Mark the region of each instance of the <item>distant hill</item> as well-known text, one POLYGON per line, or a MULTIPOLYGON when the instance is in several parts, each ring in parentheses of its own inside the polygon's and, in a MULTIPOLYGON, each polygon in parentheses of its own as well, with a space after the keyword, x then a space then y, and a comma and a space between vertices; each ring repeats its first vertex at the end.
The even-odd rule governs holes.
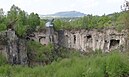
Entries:
POLYGON ((64 12, 58 12, 54 14, 42 15, 41 14, 41 18, 44 17, 52 17, 56 18, 65 17, 82 17, 86 15, 86 14, 80 12, 74 11, 66 11, 64 12))

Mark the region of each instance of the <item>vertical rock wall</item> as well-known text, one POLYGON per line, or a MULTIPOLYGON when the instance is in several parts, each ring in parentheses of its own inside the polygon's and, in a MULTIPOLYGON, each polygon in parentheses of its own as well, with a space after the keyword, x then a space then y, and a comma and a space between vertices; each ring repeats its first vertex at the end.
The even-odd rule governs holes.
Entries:
POLYGON ((6 33, 7 39, 7 51, 6 51, 8 55, 8 59, 9 63, 14 64, 26 64, 27 62, 27 55, 26 46, 25 42, 26 44, 25 40, 18 38, 16 34, 14 33, 16 32, 10 29, 9 30, 8 29, 6 33))
POLYGON ((40 32, 34 32, 34 36, 30 37, 30 39, 35 40, 33 41, 39 42, 43 45, 48 45, 50 43, 57 44, 58 42, 58 33, 54 31, 53 27, 47 27, 47 28, 40 32))
POLYGON ((59 36, 59 41, 61 46, 68 48, 73 48, 81 51, 88 52, 91 50, 101 49, 102 51, 109 52, 109 51, 117 49, 121 51, 125 51, 126 47, 125 49, 127 40, 126 37, 127 39, 127 32, 124 30, 120 32, 119 32, 114 29, 103 29, 100 31, 96 29, 91 29, 93 30, 64 30, 61 34, 59 31, 58 35, 59 34, 58 38, 59 36))
POLYGON ((59 46, 62 46, 68 48, 74 49, 85 52, 88 52, 92 50, 95 51, 96 49, 100 49, 105 52, 107 52, 117 49, 121 51, 125 51, 128 47, 127 48, 128 41, 127 37, 128 39, 127 31, 125 30, 120 31, 122 32, 118 32, 116 29, 112 28, 102 29, 100 30, 96 29, 88 30, 84 29, 78 30, 59 30, 58 32, 54 31, 55 30, 51 27, 48 27, 41 32, 35 32, 34 34, 35 36, 30 38, 33 39, 35 41, 39 42, 43 45, 46 45, 50 43, 53 43, 59 46))
MULTIPOLYGON (((103 29, 99 30, 95 29, 89 30, 81 29, 83 30, 61 30, 57 32, 51 27, 47 27, 46 29, 40 32, 34 32, 29 38, 34 41, 40 42, 42 45, 46 45, 50 43, 54 44, 56 46, 60 46, 64 47, 78 50, 84 52, 88 52, 92 50, 95 51, 96 49, 100 49, 105 52, 108 52, 116 49, 120 51, 125 51, 128 47, 129 43, 127 31, 125 30, 119 32, 112 28, 108 29, 103 29)), ((17 37, 14 30, 9 29, 5 32, 0 34, 0 35, 5 37, 0 37, 0 53, 5 54, 7 58, 9 63, 14 64, 27 64, 27 47, 26 42, 28 42, 24 39, 17 37)))

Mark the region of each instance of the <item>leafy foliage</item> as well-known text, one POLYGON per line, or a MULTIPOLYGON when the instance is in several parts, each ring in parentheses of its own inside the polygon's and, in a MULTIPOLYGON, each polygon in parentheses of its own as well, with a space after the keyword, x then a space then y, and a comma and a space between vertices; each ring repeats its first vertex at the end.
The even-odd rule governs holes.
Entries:
POLYGON ((5 55, 4 57, 1 53, 0 56, 0 66, 4 64, 6 64, 7 60, 6 61, 5 55))
POLYGON ((40 22, 41 20, 38 14, 32 13, 29 15, 23 10, 22 10, 18 7, 14 5, 12 5, 10 9, 10 11, 8 11, 7 15, 8 16, 4 15, 4 13, 3 9, 0 9, 0 31, 6 30, 7 29, 7 25, 9 24, 13 25, 16 32, 19 37, 25 37, 26 34, 27 36, 27 31, 29 33, 33 33, 31 32, 35 31, 36 27, 39 26, 44 26, 45 24, 44 25, 44 20, 42 20, 41 24, 40 22), (29 31, 26 30, 30 29, 29 30, 29 31), (15 21, 17 22, 14 22, 15 21), (15 23, 12 23, 13 22, 15 23))
MULTIPOLYGON (((54 27, 56 30, 65 29, 91 29, 96 28, 98 29, 112 26, 116 28, 116 29, 120 31, 121 30, 125 28, 126 29, 128 28, 128 24, 129 16, 128 18, 129 14, 128 11, 125 11, 123 12, 110 14, 108 15, 97 16, 89 15, 79 18, 72 19, 68 19, 68 20, 64 18, 65 19, 56 19, 54 22, 54 27)), ((38 25, 38 30, 43 30, 41 29, 45 28, 45 20, 41 19, 40 18, 38 14, 36 13, 30 13, 30 15, 28 14, 23 10, 22 10, 18 7, 14 5, 10 8, 10 12, 9 10, 6 17, 4 14, 4 13, 3 9, 0 9, 0 31, 4 30, 6 29, 6 25, 11 22, 16 20, 17 19, 16 23, 13 25, 15 25, 15 29, 18 35, 22 37, 23 37, 27 34, 29 34, 33 32, 34 32, 38 25)))
POLYGON ((37 42, 33 41, 29 41, 28 44, 28 50, 29 52, 27 53, 32 55, 29 55, 29 59, 36 62, 41 62, 43 64, 47 64, 51 62, 53 58, 52 55, 52 53, 54 49, 53 50, 53 46, 54 45, 50 44, 46 46, 44 46, 37 42))
POLYGON ((122 12, 120 13, 115 13, 107 15, 99 16, 88 15, 81 18, 74 19, 70 20, 66 20, 68 21, 64 20, 58 19, 54 21, 55 27, 57 30, 64 29, 92 29, 96 28, 97 29, 101 29, 107 27, 114 27, 118 30, 121 30, 125 28, 126 27, 125 24, 127 25, 125 19, 129 18, 128 17, 128 15, 127 17, 128 13, 122 12))
MULTIPOLYGON (((29 62, 38 62, 42 65, 45 65, 47 66, 39 66, 31 68, 30 68, 26 66, 25 67, 19 66, 15 66, 5 65, 6 63, 6 59, 2 56, 0 54, 0 76, 9 77, 127 77, 129 74, 129 68, 128 53, 119 53, 113 52, 108 54, 104 54, 99 52, 85 56, 79 53, 74 50, 68 50, 64 48, 59 47, 58 49, 55 49, 53 45, 51 44, 44 46, 37 42, 33 41, 29 41, 27 45, 28 45, 28 52, 27 54, 29 62), (45 64, 50 64, 48 65, 45 64)), ((69 21, 58 19, 54 21, 54 27, 56 30, 65 29, 92 29, 94 28, 99 29, 112 26, 116 28, 117 30, 121 30, 125 28, 128 29, 129 25, 128 21, 129 15, 128 11, 124 12, 118 13, 116 13, 108 15, 98 16, 88 15, 81 18, 79 18, 72 20, 67 20, 69 21)), ((3 9, 0 9, 0 31, 4 31, 7 27, 6 25, 11 22, 16 20, 17 19, 16 23, 15 23, 11 25, 16 25, 15 28, 17 35, 21 37, 25 37, 28 34, 30 34, 35 31, 36 28, 39 27, 38 30, 42 30, 42 28, 45 28, 45 21, 42 19, 40 19, 39 15, 35 13, 28 14, 23 10, 14 5, 10 8, 10 10, 5 17, 3 9)))

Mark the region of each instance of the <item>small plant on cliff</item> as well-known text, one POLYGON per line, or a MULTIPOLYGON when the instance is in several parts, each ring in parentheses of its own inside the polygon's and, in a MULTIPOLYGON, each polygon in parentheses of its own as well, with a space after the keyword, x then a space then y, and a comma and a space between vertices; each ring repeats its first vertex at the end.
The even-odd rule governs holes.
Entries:
POLYGON ((0 65, 6 64, 7 62, 6 57, 5 59, 5 55, 4 57, 1 53, 0 56, 0 65))
POLYGON ((36 62, 40 62, 44 64, 45 63, 46 64, 50 63, 53 58, 52 54, 53 50, 53 45, 51 44, 45 46, 44 44, 44 46, 37 42, 33 41, 29 41, 28 44, 28 50, 29 48, 28 53, 30 55, 29 58, 34 61, 36 62))

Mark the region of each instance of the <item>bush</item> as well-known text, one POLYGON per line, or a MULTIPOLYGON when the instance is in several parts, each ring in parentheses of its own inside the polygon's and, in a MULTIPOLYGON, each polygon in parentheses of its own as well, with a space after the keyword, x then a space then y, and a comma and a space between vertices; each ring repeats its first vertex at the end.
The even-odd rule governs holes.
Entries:
POLYGON ((53 50, 53 45, 51 44, 44 46, 37 42, 33 41, 29 41, 28 44, 28 55, 30 56, 28 56, 30 60, 34 61, 35 62, 41 62, 42 64, 46 63, 45 64, 51 63, 51 62, 53 59, 53 55, 52 55, 54 48, 53 50))
POLYGON ((0 55, 0 65, 6 64, 7 60, 6 61, 5 55, 4 57, 1 53, 0 55))
POLYGON ((66 58, 59 61, 54 61, 50 64, 43 67, 44 66, 37 66, 32 68, 20 66, 14 66, 4 65, 0 67, 0 75, 2 74, 3 76, 20 77, 127 77, 129 73, 129 63, 128 58, 129 58, 127 53, 111 52, 111 53, 104 54, 106 53, 101 53, 91 54, 87 56, 76 56, 76 55, 72 57, 66 58))
POLYGON ((118 53, 114 52, 116 53, 111 53, 110 55, 106 57, 106 72, 108 73, 109 77, 121 77, 127 75, 129 72, 129 67, 128 62, 129 64, 128 57, 128 56, 121 54, 123 53, 118 53))

